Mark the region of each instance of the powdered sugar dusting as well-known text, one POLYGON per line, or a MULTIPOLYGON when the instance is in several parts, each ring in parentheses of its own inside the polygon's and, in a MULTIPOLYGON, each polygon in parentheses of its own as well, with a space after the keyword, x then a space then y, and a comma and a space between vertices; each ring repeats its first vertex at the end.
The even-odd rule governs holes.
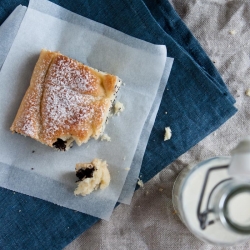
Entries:
POLYGON ((33 73, 30 86, 25 96, 19 109, 18 114, 11 128, 11 130, 31 137, 38 140, 43 143, 52 146, 59 139, 68 141, 76 140, 78 145, 89 140, 90 137, 97 139, 102 132, 111 104, 111 100, 116 90, 115 85, 116 77, 105 77, 108 75, 99 72, 59 53, 43 50, 40 56, 33 73), (111 89, 106 93, 107 86, 113 86, 113 94, 111 89))
POLYGON ((63 86, 59 86, 47 85, 44 91, 43 106, 42 113, 43 119, 43 123, 44 135, 47 141, 53 138, 57 132, 64 134, 72 135, 72 131, 70 131, 72 127, 76 128, 83 131, 88 129, 90 120, 91 121, 95 111, 93 105, 95 98, 89 95, 82 95, 75 91, 70 89, 63 86))
POLYGON ((53 61, 51 65, 45 81, 45 86, 43 94, 42 107, 42 135, 43 139, 51 144, 55 141, 55 138, 60 136, 67 137, 77 137, 85 140, 93 126, 93 123, 101 123, 95 118, 103 119, 105 111, 107 110, 106 102, 102 102, 102 98, 93 96, 98 92, 97 84, 99 79, 95 75, 91 74, 90 70, 86 67, 71 59, 61 55, 58 55, 53 61))
POLYGON ((90 69, 80 64, 76 61, 62 55, 58 55, 55 59, 52 64, 49 71, 49 75, 47 79, 48 83, 54 85, 67 87, 77 91, 83 94, 94 94, 97 90, 97 84, 95 84, 98 80, 96 76, 91 73, 90 69))

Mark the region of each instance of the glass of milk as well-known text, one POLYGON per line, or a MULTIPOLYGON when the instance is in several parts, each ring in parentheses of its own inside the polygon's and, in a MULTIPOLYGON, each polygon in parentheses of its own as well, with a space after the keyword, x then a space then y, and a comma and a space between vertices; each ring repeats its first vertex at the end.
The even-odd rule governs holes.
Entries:
POLYGON ((172 199, 174 208, 182 221, 196 237, 206 242, 214 245, 227 246, 234 245, 245 241, 250 240, 250 183, 249 179, 240 178, 230 175, 229 167, 233 157, 215 157, 196 164, 190 165, 181 172, 174 183, 172 199))

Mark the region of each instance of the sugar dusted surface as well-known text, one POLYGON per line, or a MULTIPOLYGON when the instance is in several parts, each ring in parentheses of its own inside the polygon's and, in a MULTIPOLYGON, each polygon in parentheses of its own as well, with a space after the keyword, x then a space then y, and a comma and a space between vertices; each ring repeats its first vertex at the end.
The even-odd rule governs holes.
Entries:
POLYGON ((62 55, 59 55, 54 59, 48 73, 47 82, 49 84, 69 88, 83 94, 89 94, 94 95, 98 94, 98 78, 93 74, 92 74, 90 69, 74 60, 62 55))
POLYGON ((59 138, 66 140, 73 137, 79 145, 84 142, 88 141, 91 136, 97 139, 102 132, 103 125, 111 107, 112 99, 105 89, 110 86, 114 86, 112 96, 116 91, 115 83, 118 78, 111 75, 110 77, 78 62, 59 53, 51 52, 43 50, 33 73, 31 84, 23 100, 15 120, 11 128, 12 130, 31 137, 41 142, 50 146, 59 138))

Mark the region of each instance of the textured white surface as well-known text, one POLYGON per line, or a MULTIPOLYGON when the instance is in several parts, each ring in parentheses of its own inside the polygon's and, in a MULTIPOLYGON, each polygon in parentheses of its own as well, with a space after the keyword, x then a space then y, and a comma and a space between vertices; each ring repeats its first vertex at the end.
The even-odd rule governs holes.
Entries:
POLYGON ((250 243, 246 243, 232 247, 217 247, 204 243, 193 236, 174 213, 171 200, 171 195, 173 183, 180 171, 191 162, 200 161, 218 155, 228 155, 232 149, 236 146, 242 137, 250 134, 250 98, 245 95, 245 91, 250 88, 250 61, 249 57, 250 51, 250 4, 248 0, 170 0, 174 7, 208 54, 221 74, 229 89, 236 100, 236 106, 239 111, 219 129, 190 150, 144 185, 143 189, 136 191, 130 206, 120 205, 116 208, 109 222, 101 221, 88 230, 64 249, 67 250, 90 249, 100 249, 107 250, 112 249, 123 250, 127 249, 186 250, 220 250, 224 249, 231 250, 250 250, 250 243), (236 34, 230 34, 233 29, 236 34), (160 187, 163 191, 159 192, 160 187))

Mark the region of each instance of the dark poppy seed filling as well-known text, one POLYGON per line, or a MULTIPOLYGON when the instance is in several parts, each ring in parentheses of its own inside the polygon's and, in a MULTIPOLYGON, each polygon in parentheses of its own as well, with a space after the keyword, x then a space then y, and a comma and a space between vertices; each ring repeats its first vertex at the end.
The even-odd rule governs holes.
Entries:
POLYGON ((53 147, 54 147, 60 150, 61 151, 65 151, 66 149, 66 141, 61 140, 63 139, 58 138, 56 142, 53 143, 53 147))
POLYGON ((79 169, 76 173, 76 175, 79 179, 79 181, 81 181, 86 178, 92 178, 93 176, 94 171, 96 170, 94 166, 90 165, 92 166, 91 168, 87 168, 83 169, 84 168, 79 169))

